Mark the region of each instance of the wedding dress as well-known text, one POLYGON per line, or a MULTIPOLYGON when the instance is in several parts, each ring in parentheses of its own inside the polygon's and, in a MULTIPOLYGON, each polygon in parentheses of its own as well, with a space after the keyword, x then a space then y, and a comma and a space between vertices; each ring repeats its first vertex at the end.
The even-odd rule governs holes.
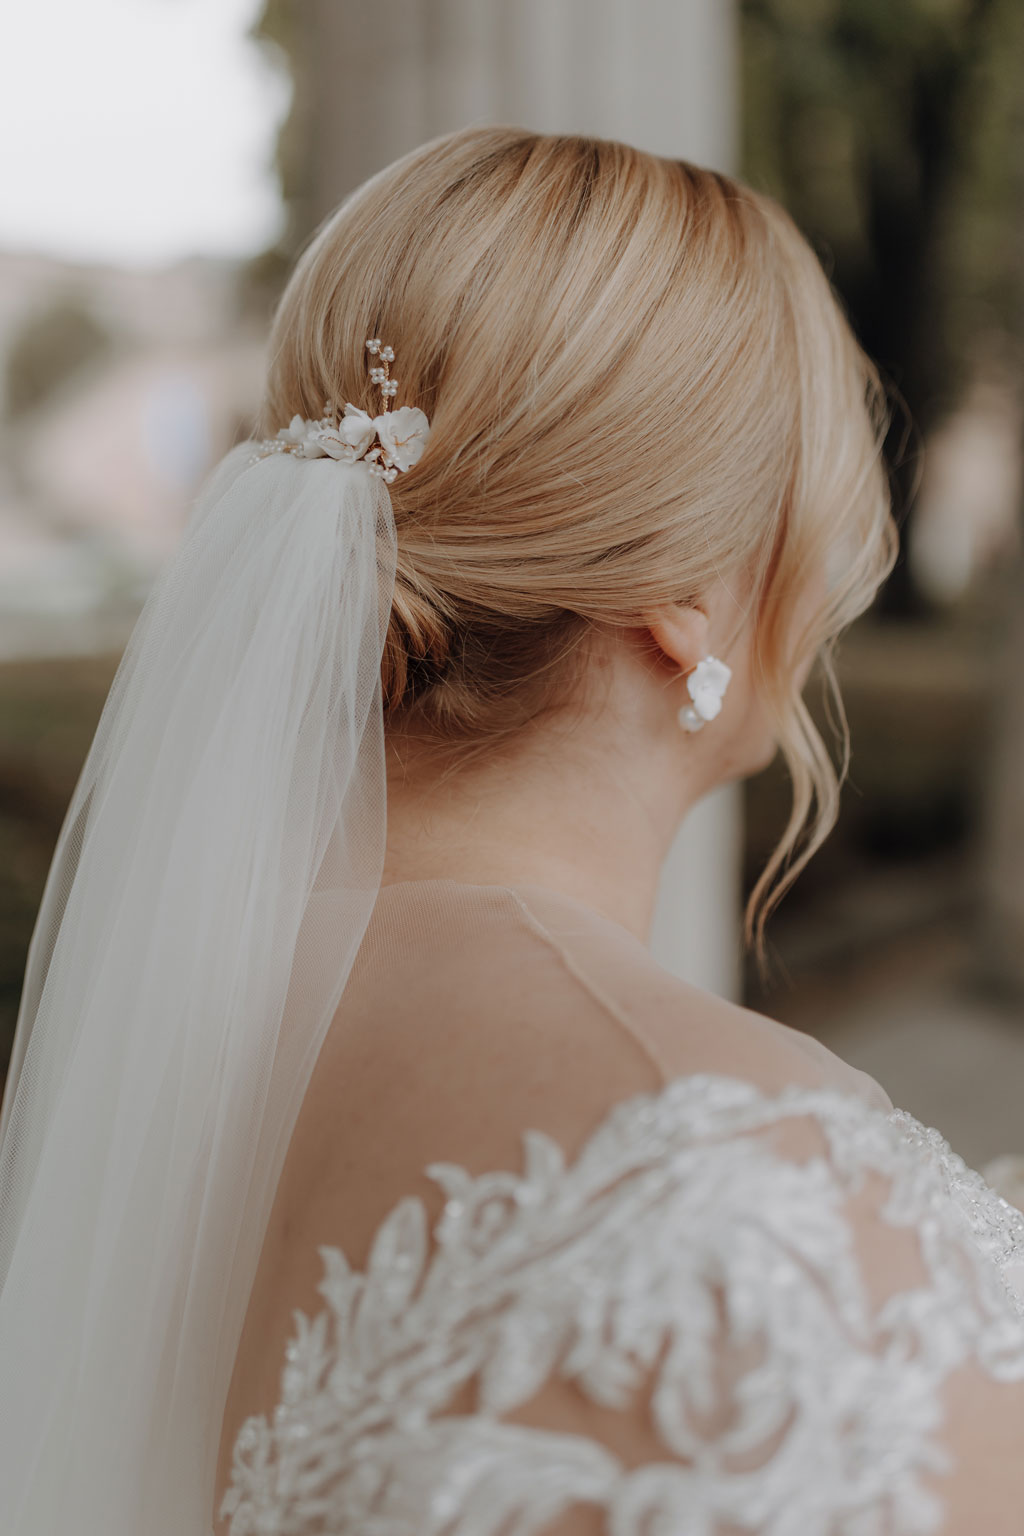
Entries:
POLYGON ((581 901, 536 885, 498 886, 428 879, 383 886, 295 1125, 250 1303, 224 1425, 221 1529, 238 1536, 533 1536, 551 1528, 626 1536, 907 1536, 940 1531, 1017 1531, 998 1485, 988 1514, 976 1447, 994 1434, 1019 1444, 1024 1422, 1024 1216, 963 1163, 940 1134, 893 1105, 879 1084, 803 1034, 700 993, 663 970, 635 935, 581 901), (967 1506, 980 1523, 945 1525, 967 1506), (573 1512, 593 1524, 554 1526, 573 1512))

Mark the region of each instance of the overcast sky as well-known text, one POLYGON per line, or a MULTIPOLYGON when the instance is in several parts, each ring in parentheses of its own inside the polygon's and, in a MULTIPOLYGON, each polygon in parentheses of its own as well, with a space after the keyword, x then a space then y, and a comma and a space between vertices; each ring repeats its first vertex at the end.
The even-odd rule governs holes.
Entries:
POLYGON ((21 0, 3 5, 3 45, 0 49, 0 141, 4 146, 0 188, 0 246, 128 265, 159 265, 187 254, 243 255, 260 250, 274 239, 282 218, 270 165, 275 134, 289 102, 288 80, 244 34, 260 7, 260 0, 21 0))

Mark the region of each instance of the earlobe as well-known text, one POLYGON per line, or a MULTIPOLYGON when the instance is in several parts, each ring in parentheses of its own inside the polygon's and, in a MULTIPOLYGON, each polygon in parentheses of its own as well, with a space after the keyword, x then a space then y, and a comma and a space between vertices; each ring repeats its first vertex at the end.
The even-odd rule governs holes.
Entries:
POLYGON ((672 604, 660 608, 647 618, 647 627, 660 649, 671 663, 674 671, 691 672, 709 652, 709 618, 702 608, 694 605, 672 604))
POLYGON ((664 654, 685 677, 691 702, 677 711, 678 724, 687 732, 695 733, 721 712, 723 699, 732 676, 731 667, 708 652, 709 617, 704 610, 694 605, 669 605, 647 619, 649 631, 664 654))

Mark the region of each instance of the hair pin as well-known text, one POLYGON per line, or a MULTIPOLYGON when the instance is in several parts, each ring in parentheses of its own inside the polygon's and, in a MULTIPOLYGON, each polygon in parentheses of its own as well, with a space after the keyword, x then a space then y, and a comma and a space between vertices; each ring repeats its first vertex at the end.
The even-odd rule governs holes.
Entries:
POLYGON ((389 483, 420 461, 431 429, 425 413, 417 407, 404 406, 391 410, 390 402, 398 390, 398 381, 390 376, 390 365, 395 359, 394 349, 377 338, 369 338, 365 344, 369 357, 381 360, 370 368, 370 380, 381 389, 382 409, 375 417, 347 401, 340 419, 333 403, 327 401, 322 418, 313 422, 297 414, 273 439, 263 439, 260 445, 265 451, 252 454, 250 464, 275 452, 290 452, 305 458, 329 457, 343 462, 364 464, 368 472, 389 483))

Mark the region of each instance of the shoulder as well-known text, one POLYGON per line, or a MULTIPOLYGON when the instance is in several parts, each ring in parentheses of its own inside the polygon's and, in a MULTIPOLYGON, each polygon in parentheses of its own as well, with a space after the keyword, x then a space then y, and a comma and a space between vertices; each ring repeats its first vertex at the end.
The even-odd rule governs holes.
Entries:
POLYGON ((813 1036, 691 984, 659 964, 646 946, 615 923, 597 913, 584 913, 578 904, 539 887, 521 886, 516 891, 537 927, 600 998, 605 1008, 642 1036, 665 1081, 677 1075, 705 1071, 731 1073, 754 1082, 769 1093, 791 1084, 827 1087, 852 1094, 887 1112, 894 1106, 877 1080, 847 1063, 813 1036))
POLYGON ((422 1200, 401 1199, 379 1227, 362 1274, 335 1248, 322 1248, 326 1305, 312 1325, 302 1318, 290 1351, 297 1388, 272 1432, 267 1421, 252 1427, 233 1497, 260 1502, 274 1433, 285 1444, 290 1412, 298 1423, 317 1426, 310 1464, 318 1478, 334 1465, 340 1508, 353 1491, 338 1450, 355 1390, 377 1392, 373 1418, 394 1430, 365 1449, 410 1505, 458 1488, 455 1506, 508 1497, 525 1533, 548 1528, 531 1502, 539 1474, 557 1479, 569 1502, 595 1502, 612 1514, 630 1507, 682 1529, 700 1508, 716 1526, 756 1509, 773 1527, 809 1495, 822 1521, 854 1512, 880 1529, 913 1510, 914 1529, 933 1529, 940 1502, 922 1479, 951 1465, 939 1436, 946 1381, 951 1427, 971 1496, 985 1493, 981 1469, 1002 1476, 1001 1493, 1017 1491, 1008 1446, 994 1466, 984 1437, 1009 1417, 1018 1436, 1023 1405, 993 1384, 1024 1381, 1024 1325, 974 1229, 985 1218, 1019 1252, 1024 1218, 1011 1231, 1005 1211, 929 1131, 876 1112, 850 1095, 792 1085, 768 1095, 746 1081, 703 1073, 616 1102, 572 1158, 556 1139, 529 1130, 524 1136, 521 1170, 471 1173, 464 1166, 434 1161, 426 1171, 444 1197, 437 1219, 427 1220, 422 1200), (396 1410, 390 1340, 399 1337, 426 1385, 409 1428, 396 1410), (781 1156, 770 1132, 787 1121, 810 1120, 823 1148, 806 1157, 781 1156), (438 1418, 428 1467, 417 1451, 431 1432, 431 1415, 448 1411, 461 1390, 457 1420, 438 1418), (466 1491, 467 1467, 476 1468, 473 1500, 466 1491))
POLYGON ((452 931, 471 932, 473 942, 450 951, 424 916, 413 963, 382 980, 376 969, 357 979, 324 1045, 299 1116, 282 1179, 278 1207, 310 1234, 335 1232, 356 1264, 366 1258, 376 1224, 400 1197, 414 1192, 436 1213, 441 1195, 424 1171, 433 1163, 455 1164, 474 1175, 522 1167, 524 1132, 546 1134, 572 1159, 611 1112, 639 1095, 656 1094, 675 1079, 718 1077, 740 1080, 768 1097, 793 1089, 833 1089, 886 1111, 893 1107, 881 1088, 807 1035, 685 982, 656 963, 646 948, 617 925, 578 909, 530 900, 531 927, 518 934, 498 887, 492 900, 480 901, 471 926, 461 911, 452 931))
POLYGON ((802 1031, 692 985, 660 966, 645 945, 617 923, 572 899, 539 887, 462 886, 454 882, 426 882, 388 895, 364 963, 356 967, 313 1074, 289 1157, 316 1169, 351 1160, 350 1147, 361 1146, 360 1164, 395 1167, 403 1159, 410 1174, 437 1157, 480 1168, 515 1165, 524 1129, 549 1132, 572 1154, 603 1115, 622 1099, 662 1087, 676 1077, 707 1073, 736 1077, 771 1095, 790 1087, 836 1089, 889 1112, 893 1106, 881 1086, 802 1031))
POLYGON ((293 1392, 283 1416, 321 1425, 314 1476, 321 1477, 348 1431, 350 1395, 379 1369, 381 1423, 395 1402, 387 1345, 398 1336, 436 1402, 409 1441, 395 1421, 394 1464, 379 1469, 418 1507, 470 1459, 481 1471, 481 1497, 531 1497, 543 1465, 554 1479, 600 1472, 607 1508, 663 1489, 665 1527, 691 1519, 695 1497, 726 1524, 748 1495, 781 1521, 810 1487, 830 1514, 855 1509, 884 1518, 917 1506, 922 1531, 932 1504, 920 1469, 942 1464, 940 1392, 950 1378, 950 1427, 963 1454, 965 1499, 974 1499, 988 1474, 987 1435, 1017 1443, 1024 1411, 1024 1322, 1002 1275, 1024 1255, 1024 1218, 1013 1214, 930 1130, 844 1089, 831 1059, 771 1020, 689 986, 607 935, 593 967, 576 945, 538 977, 528 958, 495 974, 474 958, 439 1014, 409 976, 398 977, 402 1006, 389 1011, 375 989, 336 1033, 297 1128, 250 1303, 222 1445, 222 1466, 242 1417, 264 1411, 237 1485, 258 1500, 272 1453, 279 1368, 296 1305, 306 1313, 288 1347, 293 1392), (648 1037, 669 1068, 668 1078, 615 1022, 620 1014, 648 1037), (701 1468, 665 1481, 666 1460, 685 1462, 699 1443, 701 1468), (428 1469, 419 1452, 433 1412, 439 1413, 428 1469), (588 981, 582 993, 557 983, 560 965, 588 981), (646 1460, 660 1465, 657 1485, 643 1468, 624 1470, 646 1460), (994 1382, 1019 1384, 1011 1401, 994 1382))

